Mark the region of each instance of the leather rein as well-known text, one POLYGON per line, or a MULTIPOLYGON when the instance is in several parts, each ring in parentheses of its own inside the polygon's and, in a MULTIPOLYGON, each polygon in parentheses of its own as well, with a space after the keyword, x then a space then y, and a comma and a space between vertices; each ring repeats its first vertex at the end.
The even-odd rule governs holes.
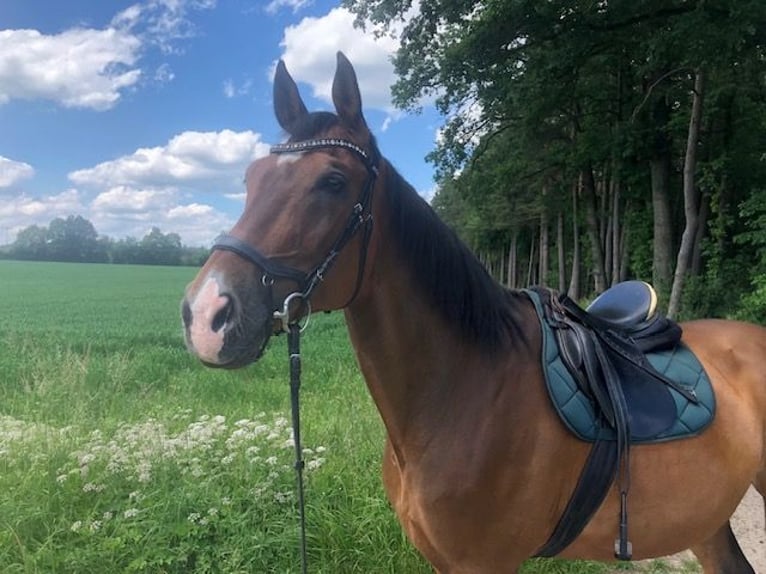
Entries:
POLYGON ((368 172, 366 181, 349 215, 345 226, 322 261, 308 272, 284 264, 230 234, 223 234, 215 240, 212 249, 232 252, 252 263, 263 271, 261 281, 269 290, 276 280, 288 280, 298 284, 298 290, 290 294, 284 299, 281 311, 278 306, 273 309, 274 319, 279 322, 280 332, 287 332, 290 373, 291 407, 295 458, 294 466, 296 473, 300 527, 301 573, 307 574, 306 528, 303 477, 304 462, 301 444, 299 394, 301 379, 300 332, 299 317, 290 318, 290 303, 297 300, 308 307, 307 316, 311 314, 310 297, 317 286, 321 283, 343 249, 363 227, 356 283, 352 294, 343 307, 350 305, 358 295, 364 275, 368 248, 373 225, 372 210, 372 196, 378 174, 377 159, 352 142, 342 139, 324 138, 274 145, 269 152, 274 154, 299 153, 331 148, 341 148, 351 151, 362 161, 368 172))

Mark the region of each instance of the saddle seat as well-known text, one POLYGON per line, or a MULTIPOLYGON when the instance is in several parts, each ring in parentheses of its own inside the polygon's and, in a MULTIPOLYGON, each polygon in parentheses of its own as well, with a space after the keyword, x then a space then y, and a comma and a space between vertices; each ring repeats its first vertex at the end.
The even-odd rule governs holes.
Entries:
POLYGON ((619 330, 626 331, 640 330, 656 317, 657 309, 657 293, 651 285, 643 281, 632 280, 616 284, 600 295, 586 308, 587 313, 595 316, 619 330))

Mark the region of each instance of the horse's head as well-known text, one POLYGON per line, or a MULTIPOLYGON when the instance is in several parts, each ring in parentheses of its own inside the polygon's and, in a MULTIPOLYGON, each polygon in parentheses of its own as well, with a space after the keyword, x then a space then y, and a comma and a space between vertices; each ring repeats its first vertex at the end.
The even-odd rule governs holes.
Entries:
POLYGON ((216 240, 210 258, 187 288, 181 309, 188 348, 209 366, 234 368, 257 361, 271 335, 310 311, 341 309, 353 299, 363 279, 371 225, 372 193, 377 173, 377 149, 361 112, 361 101, 355 73, 349 61, 339 52, 332 93, 336 114, 326 112, 308 113, 295 83, 280 60, 274 79, 274 108, 279 125, 290 135, 287 143, 272 147, 272 154, 253 162, 246 171, 247 196, 244 211, 230 233, 216 240), (279 320, 279 312, 288 315, 279 320))

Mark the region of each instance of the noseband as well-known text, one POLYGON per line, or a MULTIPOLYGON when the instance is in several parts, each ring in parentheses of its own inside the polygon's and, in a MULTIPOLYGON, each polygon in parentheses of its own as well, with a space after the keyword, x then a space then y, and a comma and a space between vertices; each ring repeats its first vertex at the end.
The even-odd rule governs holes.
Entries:
POLYGON ((274 311, 275 318, 281 321, 281 328, 286 332, 291 322, 288 305, 295 299, 299 299, 308 305, 312 293, 335 262, 338 255, 360 228, 364 227, 363 239, 361 244, 357 278, 353 293, 344 306, 348 306, 357 296, 363 278, 367 251, 373 223, 371 209, 373 191, 378 172, 376 163, 365 150, 350 141, 341 139, 316 139, 275 145, 270 148, 271 154, 296 153, 332 148, 342 148, 353 152, 364 164, 368 173, 364 186, 348 218, 345 226, 322 261, 308 272, 283 264, 271 257, 265 255, 252 246, 229 234, 223 234, 215 240, 212 249, 232 252, 249 261, 263 270, 262 283, 269 288, 275 280, 284 279, 296 282, 299 290, 289 295, 283 303, 282 312, 277 307, 274 311))

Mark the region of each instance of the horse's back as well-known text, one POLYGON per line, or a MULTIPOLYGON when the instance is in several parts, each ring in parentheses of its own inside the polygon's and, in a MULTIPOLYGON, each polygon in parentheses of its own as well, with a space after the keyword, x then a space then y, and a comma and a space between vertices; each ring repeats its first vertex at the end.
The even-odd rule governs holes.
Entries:
POLYGON ((755 411, 761 420, 766 413, 766 355, 766 328, 754 324, 736 321, 713 319, 705 319, 683 323, 683 341, 699 358, 711 379, 719 403, 733 396, 743 409, 755 411))

